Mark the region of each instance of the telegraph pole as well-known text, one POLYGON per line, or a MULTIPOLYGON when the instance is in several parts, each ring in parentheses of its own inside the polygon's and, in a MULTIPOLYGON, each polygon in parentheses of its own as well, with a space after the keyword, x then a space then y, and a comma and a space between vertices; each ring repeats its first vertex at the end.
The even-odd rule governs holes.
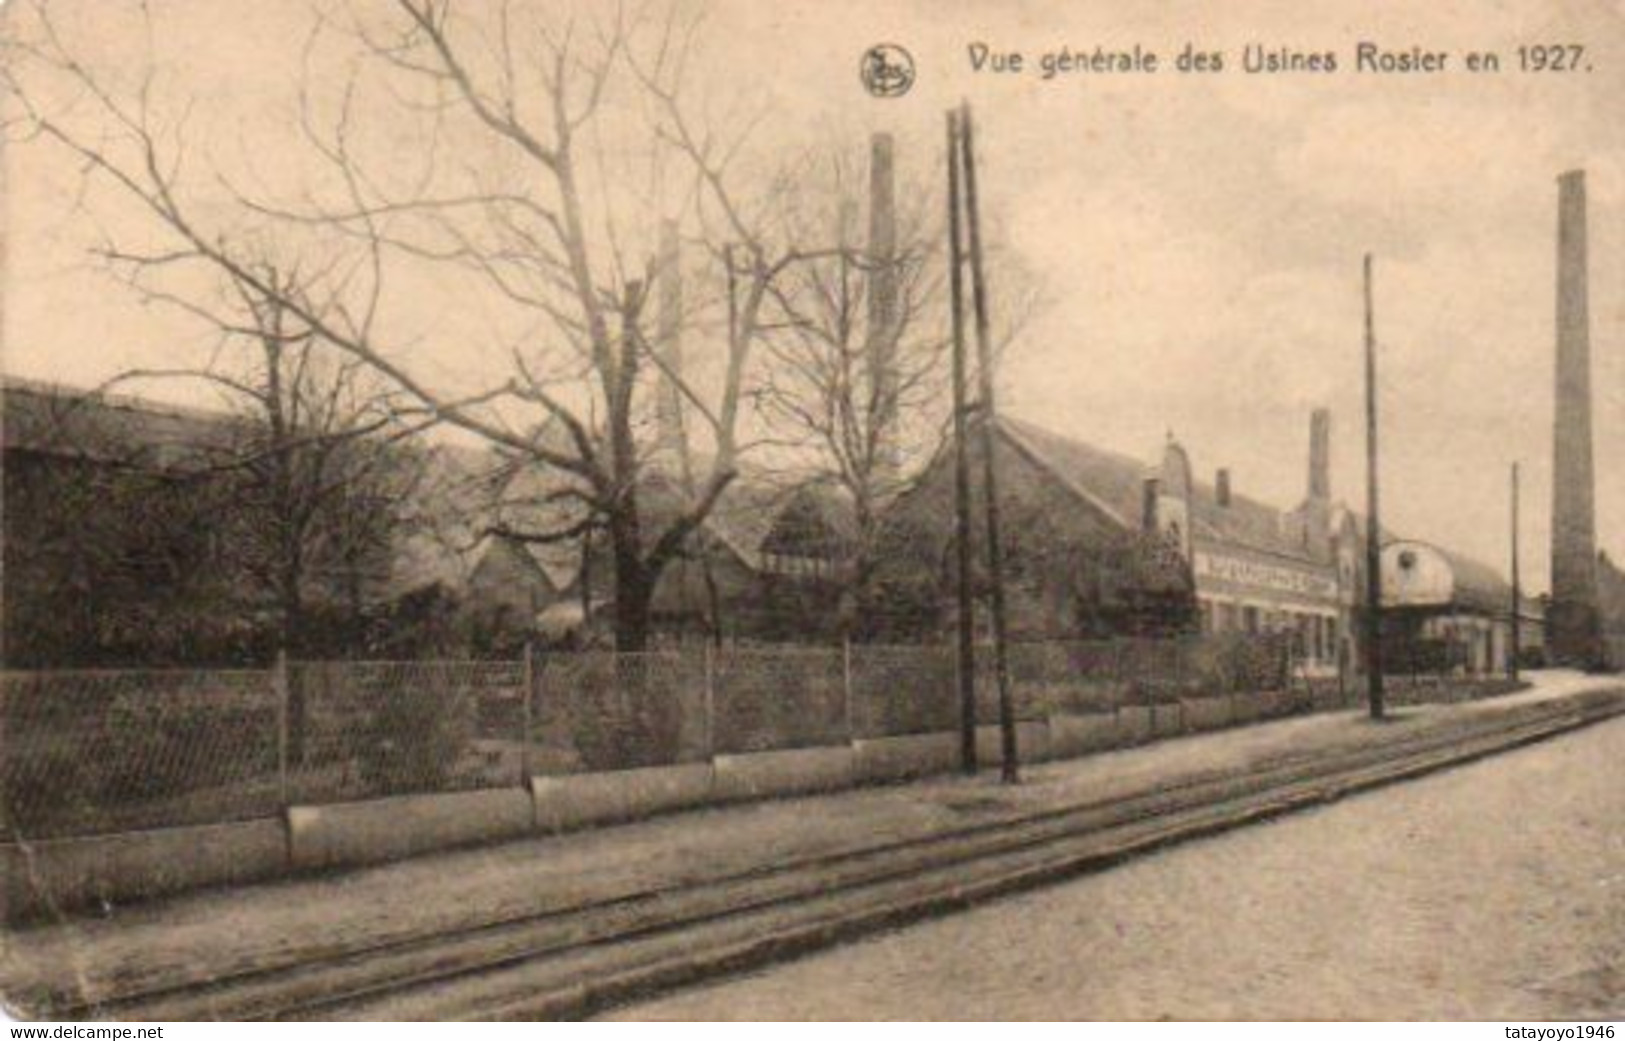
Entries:
POLYGON ((1367 576, 1366 653, 1369 711, 1371 719, 1379 720, 1384 717, 1384 693, 1382 639, 1382 592, 1378 473, 1377 392, 1371 254, 1364 256, 1365 367, 1368 486, 1366 556, 1367 576))
POLYGON ((987 298, 983 267, 973 139, 973 124, 968 103, 962 103, 960 126, 969 253, 978 352, 979 386, 987 546, 1002 757, 1002 778, 1005 783, 1019 782, 1018 750, 1008 666, 1003 568, 994 449, 994 427, 996 416, 987 298))
POLYGON ((973 558, 970 497, 970 468, 966 435, 966 371, 963 290, 963 231, 961 227, 960 146, 959 125, 955 111, 946 112, 947 133, 950 284, 952 316, 952 377, 957 568, 958 638, 957 679, 959 691, 962 771, 969 776, 977 772, 974 628, 975 621, 971 571, 973 558))
POLYGON ((1510 645, 1507 664, 1507 673, 1510 680, 1517 682, 1520 678, 1518 658, 1521 639, 1521 620, 1520 616, 1521 596, 1519 550, 1519 464, 1515 462, 1511 464, 1510 515, 1510 571, 1511 583, 1510 624, 1510 645))

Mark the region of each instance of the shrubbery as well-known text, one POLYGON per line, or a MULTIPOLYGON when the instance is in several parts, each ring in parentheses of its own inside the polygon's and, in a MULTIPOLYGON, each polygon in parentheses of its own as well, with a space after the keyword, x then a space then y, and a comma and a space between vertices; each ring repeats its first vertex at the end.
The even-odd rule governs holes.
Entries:
POLYGON ((380 792, 391 793, 440 789, 453 774, 477 732, 477 700, 467 688, 447 690, 412 690, 384 692, 369 701, 371 710, 363 716, 353 749, 362 776, 369 786, 380 792))

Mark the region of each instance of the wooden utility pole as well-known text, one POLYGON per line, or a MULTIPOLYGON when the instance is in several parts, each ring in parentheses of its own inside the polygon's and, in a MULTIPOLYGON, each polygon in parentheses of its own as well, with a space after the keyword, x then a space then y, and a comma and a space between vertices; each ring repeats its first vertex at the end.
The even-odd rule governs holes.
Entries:
POLYGON ((1515 682, 1520 679, 1518 658, 1521 640, 1521 620, 1520 616, 1521 600, 1519 549, 1519 464, 1515 461, 1511 466, 1510 481, 1510 563, 1511 593, 1509 633, 1510 639, 1507 663, 1508 678, 1515 682))
POLYGON ((1366 646, 1369 712, 1371 719, 1382 719, 1385 715, 1382 639, 1381 529, 1379 516, 1376 357, 1373 308, 1372 257, 1367 253, 1364 259, 1365 366, 1368 488, 1366 554, 1367 578, 1366 646))
POLYGON ((980 232, 972 117, 968 103, 961 104, 961 142, 970 267, 977 342, 987 548, 994 643, 994 653, 1003 762, 1001 776, 1007 784, 1019 781, 1019 760, 1007 656, 1007 640, 1001 534, 994 451, 996 414, 990 328, 980 232))
POLYGON ((955 492, 955 532, 957 556, 957 593, 958 619, 957 676, 960 710, 962 772, 973 775, 977 770, 974 628, 975 618, 971 571, 973 559, 970 495, 970 475, 966 423, 966 367, 962 269, 964 264, 960 177, 961 155, 958 115, 952 110, 946 113, 947 131, 950 287, 952 338, 952 378, 955 492))

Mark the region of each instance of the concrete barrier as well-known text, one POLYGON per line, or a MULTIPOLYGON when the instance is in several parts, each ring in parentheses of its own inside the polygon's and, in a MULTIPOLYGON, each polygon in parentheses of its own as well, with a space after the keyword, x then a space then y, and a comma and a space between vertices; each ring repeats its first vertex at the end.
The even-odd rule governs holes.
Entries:
POLYGON ((825 791, 853 786, 856 777, 854 752, 850 745, 718 755, 714 758, 713 799, 718 802, 825 791))
POLYGON ((3 913, 7 921, 38 919, 61 911, 120 904, 195 888, 254 882, 286 871, 288 850, 286 828, 280 817, 252 820, 0 845, 0 872, 4 872, 3 913))
POLYGON ((292 867, 306 869, 382 862, 432 850, 525 835, 533 829, 534 811, 530 793, 526 789, 516 788, 397 796, 358 802, 290 808, 288 816, 292 867))
POLYGON ((708 803, 713 797, 713 768, 708 762, 558 776, 534 776, 531 781, 537 827, 550 832, 606 823, 630 820, 708 803))
POLYGON ((1068 758, 1118 747, 1125 741, 1117 713, 1070 714, 1064 713, 1049 717, 1049 734, 1050 750, 1055 758, 1068 758))
POLYGON ((1184 726, 1188 732, 1200 732, 1216 730, 1230 726, 1234 722, 1229 697, 1217 696, 1185 700, 1182 705, 1184 726))
POLYGON ((1151 709, 1151 722, 1152 736, 1157 739, 1161 739, 1179 736, 1185 732, 1182 705, 1176 702, 1153 705, 1151 709))
MULTIPOLYGON (((1048 722, 1044 720, 1017 720, 1016 725, 1017 752, 1020 763, 1033 763, 1045 761, 1051 758, 1048 722)), ((980 725, 976 731, 978 762, 987 765, 1002 764, 1003 760, 1001 731, 998 725, 980 725)))
POLYGON ((1153 732, 1151 707, 1146 706, 1122 706, 1118 711, 1119 731, 1124 745, 1142 744, 1152 739, 1153 732))
POLYGON ((961 764, 960 736, 956 733, 936 733, 858 739, 852 742, 855 777, 858 783, 884 783, 955 771, 961 764))

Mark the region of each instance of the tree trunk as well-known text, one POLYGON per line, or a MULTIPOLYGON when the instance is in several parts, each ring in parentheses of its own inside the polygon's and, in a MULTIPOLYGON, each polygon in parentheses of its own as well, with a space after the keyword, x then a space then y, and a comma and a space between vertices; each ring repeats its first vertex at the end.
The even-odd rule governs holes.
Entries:
POLYGON ((614 571, 615 646, 618 652, 636 652, 645 650, 648 644, 652 603, 655 581, 646 569, 636 515, 628 509, 629 516, 613 518, 610 525, 614 571))
MULTIPOLYGON (((281 650, 297 662, 304 653, 305 624, 298 564, 295 560, 285 559, 279 598, 281 602, 281 650)), ((288 759, 290 764, 302 765, 306 757, 308 718, 306 693, 300 669, 291 669, 287 679, 287 725, 288 759)))

